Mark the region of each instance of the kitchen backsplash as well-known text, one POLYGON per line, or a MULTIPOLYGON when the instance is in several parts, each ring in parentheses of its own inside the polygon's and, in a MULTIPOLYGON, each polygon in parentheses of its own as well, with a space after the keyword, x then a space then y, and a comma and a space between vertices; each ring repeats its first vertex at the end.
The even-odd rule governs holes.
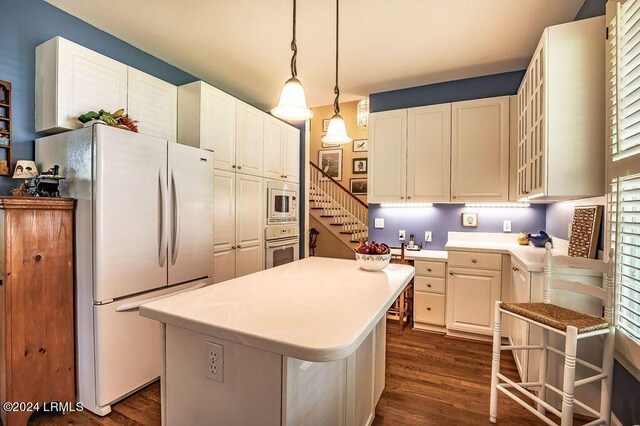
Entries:
POLYGON ((410 234, 414 234, 416 243, 423 243, 425 238, 425 231, 432 231, 432 242, 422 246, 427 249, 442 250, 447 241, 447 235, 448 231, 467 232, 503 232, 503 220, 511 220, 511 232, 514 236, 514 242, 518 233, 525 232, 536 233, 540 230, 544 230, 546 225, 546 205, 532 205, 526 208, 495 208, 491 207, 473 208, 458 204, 437 204, 432 207, 417 208, 397 207, 388 207, 377 204, 369 204, 369 240, 383 242, 393 246, 398 246, 401 242, 398 238, 398 230, 405 230, 407 244, 410 234), (462 227, 461 217, 462 212, 478 212, 478 227, 462 227), (375 218, 384 218, 384 229, 375 229, 374 224, 375 218))

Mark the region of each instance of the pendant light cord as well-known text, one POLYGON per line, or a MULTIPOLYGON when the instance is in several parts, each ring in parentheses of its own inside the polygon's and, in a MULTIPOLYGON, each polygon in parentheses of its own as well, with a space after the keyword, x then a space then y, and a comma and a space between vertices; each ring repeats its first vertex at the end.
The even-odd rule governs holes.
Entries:
POLYGON ((338 76, 339 54, 339 0, 336 0, 336 62, 335 79, 335 83, 334 92, 336 96, 334 102, 334 113, 339 115, 340 109, 339 102, 339 98, 340 92, 338 82, 338 76))
POLYGON ((293 53, 291 60, 291 73, 293 78, 297 78, 297 53, 296 30, 296 0, 293 0, 293 34, 291 44, 291 49, 293 53))

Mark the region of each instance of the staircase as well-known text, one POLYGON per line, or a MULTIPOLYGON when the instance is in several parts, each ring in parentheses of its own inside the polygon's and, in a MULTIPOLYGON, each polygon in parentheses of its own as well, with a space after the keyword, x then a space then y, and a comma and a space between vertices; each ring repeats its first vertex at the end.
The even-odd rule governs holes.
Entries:
POLYGON ((355 196, 340 184, 321 170, 317 165, 310 163, 310 194, 309 199, 311 215, 342 241, 350 248, 356 248, 359 244, 359 240, 368 240, 368 205, 355 196))

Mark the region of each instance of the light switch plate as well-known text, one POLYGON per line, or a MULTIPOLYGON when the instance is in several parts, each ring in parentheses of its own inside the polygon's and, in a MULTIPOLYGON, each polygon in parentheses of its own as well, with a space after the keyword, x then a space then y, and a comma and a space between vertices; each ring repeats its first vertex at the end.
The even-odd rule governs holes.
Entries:
POLYGON ((503 220, 503 232, 511 232, 511 220, 503 220))
POLYGON ((374 227, 377 229, 383 229, 384 227, 384 218, 375 218, 374 223, 374 227))
POLYGON ((432 232, 430 231, 425 231, 425 239, 424 237, 425 242, 432 242, 432 232))
POLYGON ((399 230, 399 239, 400 241, 404 241, 405 239, 405 230, 399 230))

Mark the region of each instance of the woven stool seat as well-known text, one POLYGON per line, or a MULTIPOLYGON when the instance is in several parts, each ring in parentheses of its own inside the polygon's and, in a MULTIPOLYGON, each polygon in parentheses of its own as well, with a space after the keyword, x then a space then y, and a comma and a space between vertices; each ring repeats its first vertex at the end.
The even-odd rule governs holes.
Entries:
POLYGON ((573 326, 577 328, 579 333, 583 333, 607 328, 609 324, 605 319, 598 317, 578 312, 548 303, 506 303, 502 302, 500 307, 505 310, 548 326, 562 331, 566 331, 568 326, 573 326))

